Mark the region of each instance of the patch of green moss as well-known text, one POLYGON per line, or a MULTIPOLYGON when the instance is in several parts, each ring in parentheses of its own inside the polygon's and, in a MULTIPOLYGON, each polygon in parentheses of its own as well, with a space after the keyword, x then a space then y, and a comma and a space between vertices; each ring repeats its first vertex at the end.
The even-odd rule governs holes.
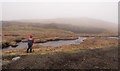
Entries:
POLYGON ((71 50, 67 50, 63 52, 72 53, 83 52, 87 50, 81 49, 73 49, 71 50))

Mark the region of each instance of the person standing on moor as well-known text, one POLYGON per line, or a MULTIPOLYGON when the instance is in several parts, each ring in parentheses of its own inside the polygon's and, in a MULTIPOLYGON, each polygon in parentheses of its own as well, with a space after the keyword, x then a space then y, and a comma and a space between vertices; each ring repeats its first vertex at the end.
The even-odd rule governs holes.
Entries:
POLYGON ((28 43, 27 54, 29 51, 30 48, 30 54, 32 51, 32 46, 34 42, 33 35, 30 35, 30 38, 28 38, 28 43))

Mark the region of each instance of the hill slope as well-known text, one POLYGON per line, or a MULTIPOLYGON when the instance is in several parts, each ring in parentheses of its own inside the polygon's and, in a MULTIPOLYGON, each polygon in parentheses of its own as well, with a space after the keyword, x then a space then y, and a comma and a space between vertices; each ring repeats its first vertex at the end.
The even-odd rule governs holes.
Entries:
POLYGON ((16 24, 26 25, 25 24, 28 26, 30 26, 38 28, 41 27, 39 28, 52 29, 57 29, 71 31, 77 33, 112 33, 110 32, 114 33, 113 32, 117 33, 117 24, 104 21, 95 19, 85 18, 62 18, 64 19, 58 18, 60 19, 51 19, 35 20, 24 20, 14 21, 4 22, 3 26, 6 26, 6 22, 8 24, 10 23, 15 25, 16 24))

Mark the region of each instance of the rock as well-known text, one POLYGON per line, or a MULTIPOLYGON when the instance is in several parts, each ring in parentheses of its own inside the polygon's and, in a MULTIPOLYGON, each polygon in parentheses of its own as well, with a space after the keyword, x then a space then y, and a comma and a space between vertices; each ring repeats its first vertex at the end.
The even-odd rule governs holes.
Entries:
POLYGON ((11 60, 15 61, 21 58, 19 57, 15 57, 11 60))

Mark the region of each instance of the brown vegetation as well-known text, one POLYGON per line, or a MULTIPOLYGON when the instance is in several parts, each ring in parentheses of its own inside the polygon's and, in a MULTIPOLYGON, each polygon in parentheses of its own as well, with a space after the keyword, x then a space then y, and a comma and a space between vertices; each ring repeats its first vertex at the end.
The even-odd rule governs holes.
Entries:
MULTIPOLYGON (((110 32, 103 33, 105 32, 99 33, 96 34, 95 32, 94 34, 90 33, 75 33, 70 31, 72 30, 67 30, 67 31, 60 29, 54 28, 54 27, 56 24, 51 24, 54 25, 53 27, 53 28, 46 28, 39 26, 42 24, 38 23, 37 24, 35 23, 30 23, 18 22, 12 21, 14 22, 8 22, 4 21, 3 23, 2 32, 2 44, 3 48, 10 46, 17 46, 17 44, 14 43, 21 42, 22 40, 22 42, 26 42, 31 34, 33 35, 36 43, 49 41, 50 40, 61 40, 65 39, 63 40, 70 39, 76 39, 76 37, 83 36, 116 36, 119 34, 110 32), (15 44, 10 44, 12 43, 15 42, 13 43, 15 44)), ((74 27, 74 29, 77 29, 77 31, 82 31, 78 29, 74 27)), ((69 28, 67 24, 66 28, 69 28)), ((46 25, 47 27, 46 23, 44 26, 46 25)), ((58 26, 60 27, 58 24, 57 25, 58 26)), ((64 25, 61 27, 61 28, 64 26, 64 25)), ((50 24, 49 27, 51 26, 50 24)), ((72 25, 71 27, 73 27, 72 25)))
POLYGON ((40 42, 45 42, 50 40, 54 40, 67 39, 76 39, 76 38, 73 32, 60 30, 52 29, 47 29, 37 28, 31 27, 27 27, 27 25, 20 25, 22 26, 18 25, 11 25, 7 27, 3 27, 2 42, 3 48, 6 47, 11 46, 15 46, 15 41, 17 43, 18 42, 22 42, 20 41, 25 42, 26 42, 31 34, 32 35, 35 36, 33 38, 35 39, 35 43, 40 42), (14 44, 10 44, 13 43, 14 42, 14 44))
MULTIPOLYGON (((79 49, 89 49, 102 48, 113 47, 117 47, 118 45, 118 40, 113 38, 89 38, 85 40, 83 40, 85 41, 80 44, 77 44, 65 45, 57 47, 44 46, 38 45, 33 46, 33 53, 38 53, 36 52, 41 53, 47 53, 56 52, 61 52, 61 51, 65 52, 63 51, 67 52, 65 51, 69 52, 79 49)), ((7 51, 3 51, 3 56, 4 54, 7 55, 13 55, 17 54, 21 55, 26 53, 26 51, 27 47, 23 49, 11 49, 7 51)))
MULTIPOLYGON (((26 51, 27 47, 23 49, 11 49, 6 51, 2 51, 3 59, 4 60, 10 60, 10 63, 3 65, 3 69, 52 69, 59 69, 57 68, 64 69, 84 69, 88 68, 88 69, 92 68, 96 69, 97 68, 107 69, 112 68, 117 68, 117 51, 118 41, 117 39, 109 38, 101 38, 97 37, 99 38, 89 38, 85 40, 80 44, 62 45, 64 46, 54 47, 47 46, 35 45, 33 47, 33 52, 29 54, 26 53, 26 51), (21 56, 21 59, 17 61, 14 62, 9 59, 14 57, 15 56, 21 56), (67 52, 68 53, 63 53, 63 52, 67 52), (96 49, 97 47, 98 49, 98 50, 96 49), (104 49, 106 50, 103 50, 104 49), (114 50, 116 51, 113 51, 114 50), (46 55, 43 55, 44 54, 46 55)), ((18 24, 20 25, 8 25, 7 27, 3 27, 3 32, 2 39, 3 39, 2 43, 3 47, 13 46, 17 46, 17 42, 26 42, 31 34, 34 36, 35 42, 36 43, 50 41, 70 39, 77 39, 78 36, 116 36, 117 34, 110 33, 106 34, 105 33, 93 34, 83 34, 77 33, 77 34, 70 31, 59 30, 53 29, 47 29, 31 27, 26 25, 21 24, 23 25, 18 24)))
POLYGON ((19 56, 21 56, 21 59, 19 60, 10 62, 9 64, 3 65, 3 69, 117 69, 118 61, 118 55, 117 49, 118 45, 118 41, 117 39, 109 38, 89 38, 85 40, 85 41, 80 44, 64 45, 65 46, 56 47, 52 47, 36 45, 34 46, 33 47, 34 52, 29 55, 30 54, 25 54, 26 48, 18 50, 19 49, 12 49, 7 51, 3 51, 3 59, 8 59, 8 61, 12 55, 12 57, 19 56), (10 54, 11 56, 9 56, 10 54), (9 55, 6 55, 7 54, 9 55))

